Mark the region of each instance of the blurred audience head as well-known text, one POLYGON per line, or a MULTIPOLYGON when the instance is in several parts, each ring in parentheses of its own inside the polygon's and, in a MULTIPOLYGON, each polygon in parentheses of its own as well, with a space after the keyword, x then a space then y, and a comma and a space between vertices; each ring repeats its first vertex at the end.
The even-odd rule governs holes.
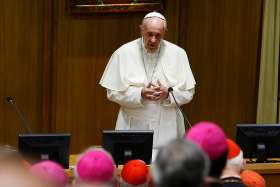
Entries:
POLYGON ((32 173, 36 176, 40 177, 41 179, 54 185, 55 186, 62 187, 67 185, 68 181, 68 177, 63 167, 57 163, 49 160, 45 160, 47 161, 42 161, 31 166, 31 173, 32 173))
POLYGON ((120 187, 148 187, 149 179, 149 170, 144 161, 140 160, 129 160, 123 167, 121 173, 120 187))
POLYGON ((6 165, 3 166, 1 162, 0 173, 0 186, 3 187, 56 187, 49 183, 47 183, 40 178, 35 176, 26 168, 22 167, 19 165, 12 164, 6 165))
POLYGON ((250 170, 244 170, 243 172, 242 170, 241 176, 240 174, 241 178, 241 179, 244 184, 249 187, 266 187, 266 183, 263 177, 258 173, 254 171, 250 170))
POLYGON ((78 182, 85 183, 106 184, 112 183, 114 182, 115 170, 115 163, 112 157, 108 152, 103 149, 99 148, 90 148, 80 155, 76 164, 75 173, 76 179, 77 177, 78 182))
POLYGON ((230 171, 235 173, 235 174, 239 176, 241 172, 244 168, 245 164, 243 157, 243 153, 239 146, 233 140, 229 139, 227 139, 228 149, 228 154, 227 159, 226 166, 224 170, 225 172, 230 170, 230 171))
POLYGON ((152 172, 154 184, 157 187, 165 187, 184 186, 199 187, 203 185, 205 177, 208 175, 209 165, 209 159, 200 148, 191 142, 183 139, 179 139, 170 142, 165 146, 160 149, 156 159, 153 164, 152 172))
POLYGON ((13 147, 9 145, 0 145, 0 159, 10 157, 8 158, 12 157, 17 156, 15 157, 19 156, 17 149, 16 149, 13 147))
POLYGON ((74 187, 115 187, 115 185, 100 183, 89 183, 91 184, 87 183, 78 183, 71 185, 74 187))
POLYGON ((18 168, 19 166, 23 167, 28 168, 30 167, 30 165, 22 156, 17 150, 17 149, 9 145, 0 145, 0 160, 1 166, 6 165, 15 164, 18 168))
POLYGON ((228 147, 227 145, 225 133, 223 131, 218 125, 212 122, 204 121, 196 123, 187 133, 186 132, 185 138, 193 142, 202 148, 206 154, 207 154, 210 159, 211 163, 209 175, 210 177, 219 178, 226 164, 227 158, 228 147))

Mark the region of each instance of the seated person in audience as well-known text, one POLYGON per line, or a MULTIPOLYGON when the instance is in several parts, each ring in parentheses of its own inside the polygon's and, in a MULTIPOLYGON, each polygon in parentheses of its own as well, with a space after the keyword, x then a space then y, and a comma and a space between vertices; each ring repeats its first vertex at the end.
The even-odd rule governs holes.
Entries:
POLYGON ((107 184, 93 183, 89 184, 83 183, 79 183, 71 185, 74 187, 112 187, 112 185, 107 184))
POLYGON ((209 175, 206 180, 207 184, 207 186, 215 187, 222 186, 222 183, 220 179, 219 179, 224 168, 226 163, 228 149, 226 141, 226 137, 222 129, 216 124, 212 122, 208 122, 206 121, 204 122, 200 122, 196 124, 186 133, 185 138, 188 140, 193 142, 199 146, 208 156, 210 160, 210 170, 209 175))
POLYGON ((157 157, 152 166, 152 175, 155 187, 180 187, 178 186, 187 187, 202 187, 204 184, 204 178, 208 175, 209 165, 209 160, 202 150, 197 146, 189 141, 182 139, 178 139, 170 142, 159 150, 157 157))
POLYGON ((249 187, 266 187, 266 183, 264 178, 258 173, 254 171, 250 170, 243 170, 241 173, 241 179, 246 186, 249 187))
POLYGON ((0 159, 7 158, 16 157, 16 158, 20 157, 20 155, 17 150, 13 147, 9 145, 0 145, 0 159))
POLYGON ((31 166, 31 173, 40 178, 47 183, 49 183, 56 187, 63 187, 67 186, 68 182, 68 177, 63 167, 59 164, 55 162, 48 160, 44 160, 46 161, 42 161, 31 166))
POLYGON ((148 187, 149 185, 150 178, 149 174, 149 170, 144 161, 140 160, 130 160, 124 165, 121 172, 120 181, 120 187, 148 187))
POLYGON ((0 165, 3 166, 4 164, 7 165, 13 164, 17 166, 17 167, 19 166, 27 168, 31 167, 30 166, 30 165, 17 150, 17 149, 9 145, 0 145, 0 165))
POLYGON ((47 183, 39 178, 31 174, 28 169, 17 164, 11 164, 10 160, 8 163, 0 163, 1 167, 0 168, 0 186, 3 187, 56 187, 54 186, 53 186, 49 183, 47 183))
POLYGON ((222 178, 223 186, 226 187, 245 187, 245 186, 241 180, 240 175, 241 171, 243 170, 245 165, 245 161, 243 158, 243 153, 239 146, 232 140, 231 139, 227 139, 228 149, 228 153, 226 165, 222 173, 221 180, 222 178))
POLYGON ((80 155, 76 164, 75 171, 76 182, 78 183, 82 183, 94 185, 103 185, 114 186, 115 184, 115 163, 112 157, 108 152, 103 149, 99 148, 90 148, 80 155))

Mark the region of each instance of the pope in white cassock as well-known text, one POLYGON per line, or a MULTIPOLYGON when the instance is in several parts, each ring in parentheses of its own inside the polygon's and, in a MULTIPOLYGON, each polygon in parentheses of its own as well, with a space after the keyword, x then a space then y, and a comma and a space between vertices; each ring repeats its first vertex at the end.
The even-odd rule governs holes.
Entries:
POLYGON ((108 99, 119 104, 120 108, 116 125, 116 130, 154 130, 154 140, 153 147, 157 148, 165 144, 172 139, 183 136, 185 131, 183 118, 179 112, 177 112, 176 105, 172 97, 169 96, 168 88, 172 87, 176 99, 179 105, 185 104, 191 101, 193 97, 195 89, 195 82, 185 50, 163 39, 167 26, 166 19, 162 14, 155 12, 151 12, 144 17, 140 27, 142 37, 123 45, 113 53, 101 78, 100 83, 103 87, 107 89, 107 95, 108 99))

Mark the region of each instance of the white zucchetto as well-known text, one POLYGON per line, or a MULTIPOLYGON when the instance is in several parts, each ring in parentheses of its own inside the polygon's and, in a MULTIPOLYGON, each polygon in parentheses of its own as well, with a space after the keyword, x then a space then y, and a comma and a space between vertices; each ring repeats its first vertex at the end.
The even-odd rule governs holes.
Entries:
POLYGON ((144 19, 155 17, 159 18, 166 21, 165 17, 161 14, 160 13, 153 11, 155 12, 151 12, 145 15, 144 19))

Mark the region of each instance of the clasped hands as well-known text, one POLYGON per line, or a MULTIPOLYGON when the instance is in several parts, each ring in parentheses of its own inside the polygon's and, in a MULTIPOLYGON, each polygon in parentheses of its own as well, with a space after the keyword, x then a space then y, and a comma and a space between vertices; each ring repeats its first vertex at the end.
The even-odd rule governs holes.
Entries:
POLYGON ((168 88, 162 85, 160 81, 158 80, 156 84, 154 84, 150 82, 147 86, 142 89, 141 94, 142 98, 149 100, 156 101, 160 100, 164 100, 168 98, 169 95, 168 88))

